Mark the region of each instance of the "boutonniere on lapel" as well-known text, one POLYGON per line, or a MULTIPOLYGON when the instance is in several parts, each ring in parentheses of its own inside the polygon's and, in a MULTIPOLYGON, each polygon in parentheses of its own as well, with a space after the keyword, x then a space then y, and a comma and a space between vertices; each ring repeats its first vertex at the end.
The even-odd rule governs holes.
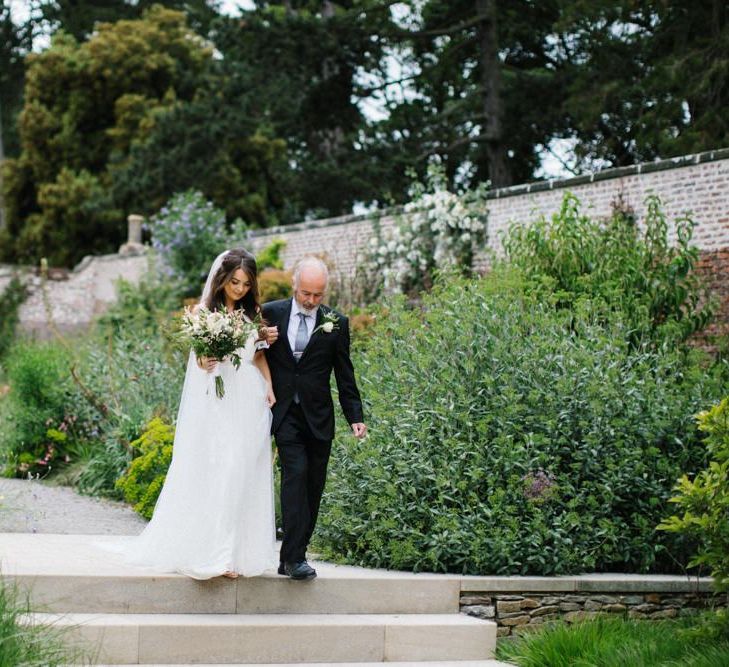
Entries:
POLYGON ((335 330, 339 330, 339 318, 333 311, 329 311, 323 314, 323 320, 321 324, 313 330, 312 335, 320 330, 326 333, 330 333, 335 330))

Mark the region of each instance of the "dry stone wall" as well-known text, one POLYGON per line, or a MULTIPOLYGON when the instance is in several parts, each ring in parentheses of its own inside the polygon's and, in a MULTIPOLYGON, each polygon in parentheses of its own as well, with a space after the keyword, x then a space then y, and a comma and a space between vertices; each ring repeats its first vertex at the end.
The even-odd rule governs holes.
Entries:
POLYGON ((574 577, 506 577, 475 578, 462 587, 460 598, 460 609, 462 613, 497 622, 498 637, 508 637, 532 631, 550 622, 559 620, 572 623, 604 616, 616 615, 636 619, 653 620, 681 617, 698 613, 704 610, 727 606, 727 596, 713 593, 711 580, 665 575, 616 575, 586 575, 574 577))
POLYGON ((88 327, 94 317, 105 310, 116 298, 115 286, 119 278, 135 283, 146 269, 149 261, 146 249, 140 247, 138 251, 121 254, 87 257, 74 270, 51 269, 43 290, 43 282, 37 270, 30 267, 0 267, 0 294, 4 289, 14 273, 19 275, 29 289, 29 296, 19 309, 19 333, 40 339, 49 338, 52 334, 49 324, 49 314, 54 324, 61 333, 72 333, 88 327))

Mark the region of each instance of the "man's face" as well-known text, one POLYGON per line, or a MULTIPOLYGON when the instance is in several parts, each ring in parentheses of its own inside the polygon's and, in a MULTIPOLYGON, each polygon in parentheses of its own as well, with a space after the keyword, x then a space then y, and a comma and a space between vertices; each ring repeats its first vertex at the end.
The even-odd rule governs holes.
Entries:
POLYGON ((325 294, 327 285, 326 277, 319 269, 313 268, 307 268, 301 272, 298 283, 294 288, 294 296, 300 309, 307 314, 311 314, 321 303, 325 294))

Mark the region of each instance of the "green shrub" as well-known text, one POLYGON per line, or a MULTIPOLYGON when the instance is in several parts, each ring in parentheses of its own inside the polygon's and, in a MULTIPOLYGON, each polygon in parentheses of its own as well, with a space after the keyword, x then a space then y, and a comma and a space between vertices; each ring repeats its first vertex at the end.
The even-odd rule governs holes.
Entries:
POLYGON ((274 269, 266 269, 259 274, 258 280, 261 302, 264 303, 290 297, 292 294, 292 277, 290 272, 274 269))
POLYGON ((131 459, 130 442, 138 438, 154 415, 164 415, 168 418, 176 413, 183 379, 187 351, 179 351, 171 342, 172 310, 179 307, 180 299, 168 282, 159 280, 152 269, 136 286, 121 280, 118 285, 118 300, 98 321, 92 334, 76 347, 76 373, 85 390, 74 393, 74 404, 70 407, 76 414, 85 411, 90 444, 86 449, 87 458, 72 480, 82 493, 120 497, 121 493, 115 486, 116 481, 126 469, 131 459))
POLYGON ((619 210, 605 223, 592 219, 581 212, 580 202, 574 195, 566 193, 560 211, 549 220, 542 218, 528 225, 513 225, 504 242, 509 262, 524 271, 532 289, 560 307, 575 309, 583 299, 603 308, 607 319, 612 311, 619 311, 628 325, 627 334, 636 345, 646 338, 656 341, 684 340, 707 325, 716 309, 696 271, 699 250, 690 244, 695 223, 685 217, 675 222, 676 245, 671 244, 668 225, 657 196, 646 198, 646 214, 641 233, 632 215, 619 210))
POLYGON ((482 280, 451 279, 423 298, 422 309, 412 310, 396 299, 355 356, 371 434, 363 441, 353 441, 343 426, 336 440, 328 487, 317 534, 317 546, 327 557, 368 566, 478 574, 550 574, 613 570, 641 572, 676 568, 674 559, 685 560, 690 545, 669 535, 655 536, 654 527, 665 511, 672 483, 681 470, 697 470, 702 458, 690 416, 726 391, 726 376, 698 365, 699 354, 628 345, 627 324, 617 316, 608 322, 585 302, 578 311, 555 308, 527 295, 519 276, 496 271, 482 280))
POLYGON ((280 255, 287 243, 285 239, 279 238, 273 240, 256 255, 257 270, 260 272, 268 268, 283 270, 283 261, 280 255))
POLYGON ((725 397, 719 404, 697 415, 698 429, 705 434, 704 442, 710 458, 709 467, 697 473, 693 479, 684 474, 679 480, 675 488, 678 494, 669 500, 677 505, 684 511, 682 516, 675 515, 660 524, 658 529, 687 534, 697 539, 699 543, 698 554, 691 560, 691 565, 709 567, 717 590, 729 591, 729 399, 725 397))
POLYGON ((168 270, 169 277, 178 281, 185 295, 195 296, 199 295, 207 273, 214 258, 231 244, 240 240, 245 232, 245 226, 240 220, 234 222, 232 231, 226 222, 225 212, 217 208, 199 192, 190 190, 173 196, 170 200, 151 221, 147 228, 151 231, 153 247, 159 254, 168 270))
POLYGON ((18 313, 20 307, 27 297, 27 289, 17 276, 13 276, 9 283, 0 295, 0 311, 3 315, 0 319, 0 359, 4 356, 11 345, 15 337, 15 332, 18 321, 18 313))
POLYGON ((25 343, 14 346, 8 353, 6 364, 10 392, 4 399, 4 427, 0 435, 0 447, 4 461, 6 475, 44 474, 59 461, 64 461, 70 443, 81 437, 78 417, 68 408, 75 390, 69 376, 69 355, 62 347, 49 343, 25 343))
POLYGON ((171 461, 174 437, 174 427, 159 418, 151 419, 146 429, 139 439, 131 443, 132 447, 140 452, 139 456, 133 460, 128 470, 117 482, 117 487, 123 494, 125 500, 134 505, 134 510, 147 519, 151 519, 155 505, 164 482, 171 461))

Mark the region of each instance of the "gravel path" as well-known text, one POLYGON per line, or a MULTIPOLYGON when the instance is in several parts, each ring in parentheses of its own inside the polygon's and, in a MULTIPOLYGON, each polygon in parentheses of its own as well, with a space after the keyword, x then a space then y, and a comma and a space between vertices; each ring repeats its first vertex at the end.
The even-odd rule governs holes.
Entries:
POLYGON ((0 478, 0 533, 104 534, 127 535, 140 533, 146 522, 128 506, 119 502, 79 495, 72 488, 52 486, 36 480, 10 479, 0 478))

